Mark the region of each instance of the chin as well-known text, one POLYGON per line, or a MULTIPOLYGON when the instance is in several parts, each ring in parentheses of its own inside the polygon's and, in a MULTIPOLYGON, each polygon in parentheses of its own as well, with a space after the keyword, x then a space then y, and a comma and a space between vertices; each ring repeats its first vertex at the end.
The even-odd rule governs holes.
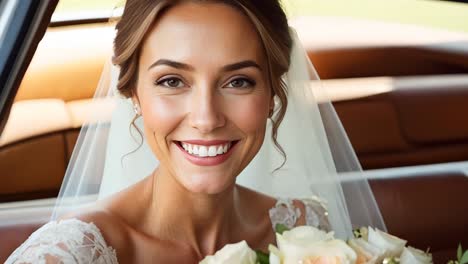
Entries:
POLYGON ((180 179, 183 186, 189 191, 193 193, 202 194, 218 194, 223 192, 227 190, 235 185, 235 177, 226 177, 226 175, 219 175, 219 173, 194 173, 196 174, 191 174, 191 176, 184 179, 180 179))

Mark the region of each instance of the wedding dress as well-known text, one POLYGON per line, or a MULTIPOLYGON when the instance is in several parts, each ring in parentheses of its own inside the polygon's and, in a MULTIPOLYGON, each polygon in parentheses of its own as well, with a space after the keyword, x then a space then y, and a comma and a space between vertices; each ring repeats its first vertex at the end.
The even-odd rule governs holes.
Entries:
MULTIPOLYGON (((81 264, 118 264, 117 252, 110 246, 106 242, 98 227, 94 224, 85 222, 75 218, 58 221, 52 221, 43 226, 33 233, 25 243, 24 243, 7 259, 6 264, 44 264, 48 263, 81 264)), ((279 199, 274 207, 269 210, 269 214, 273 228, 279 223, 290 229, 295 226, 302 213, 299 208, 295 207, 292 199, 279 199)), ((305 209, 304 216, 306 225, 313 226, 326 231, 330 231, 330 225, 327 218, 327 213, 324 206, 317 200, 310 199, 301 201, 305 209)))

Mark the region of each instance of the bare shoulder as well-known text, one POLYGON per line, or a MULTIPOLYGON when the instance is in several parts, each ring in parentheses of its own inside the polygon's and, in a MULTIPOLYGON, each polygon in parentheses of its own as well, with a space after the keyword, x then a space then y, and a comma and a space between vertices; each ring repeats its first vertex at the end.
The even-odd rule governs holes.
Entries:
POLYGON ((117 252, 118 256, 119 262, 123 263, 125 259, 133 257, 132 247, 133 249, 132 229, 133 231, 132 219, 138 216, 138 211, 142 211, 134 204, 144 206, 144 203, 133 203, 142 195, 136 195, 141 193, 142 184, 138 183, 129 188, 111 196, 103 200, 97 202, 91 206, 82 209, 74 213, 65 216, 61 218, 62 220, 69 219, 77 219, 83 222, 92 224, 97 227, 100 234, 108 246, 112 247, 117 252))
POLYGON ((237 188, 239 195, 240 196, 242 200, 247 202, 258 210, 259 209, 263 211, 267 211, 271 208, 275 206, 277 199, 275 198, 258 192, 242 186, 238 185, 237 188), (256 201, 254 202, 252 204, 252 201, 256 201))

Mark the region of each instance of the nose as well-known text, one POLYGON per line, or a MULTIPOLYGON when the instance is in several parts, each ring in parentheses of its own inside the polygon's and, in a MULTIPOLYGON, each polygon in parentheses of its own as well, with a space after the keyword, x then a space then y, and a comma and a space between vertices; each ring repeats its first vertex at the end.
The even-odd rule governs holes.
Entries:
POLYGON ((222 112, 222 100, 219 95, 214 92, 210 91, 210 89, 201 89, 192 95, 190 117, 190 125, 198 130, 204 134, 210 133, 216 129, 225 125, 225 118, 222 112))

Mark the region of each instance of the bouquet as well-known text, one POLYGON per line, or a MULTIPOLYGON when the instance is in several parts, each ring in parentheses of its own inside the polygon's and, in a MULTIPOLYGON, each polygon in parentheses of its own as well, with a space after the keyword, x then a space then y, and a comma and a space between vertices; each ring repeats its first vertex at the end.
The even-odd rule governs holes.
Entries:
MULTIPOLYGON (((269 253, 252 250, 245 241, 227 245, 212 256, 205 257, 199 264, 306 264, 428 264, 432 263, 432 257, 430 253, 406 246, 407 241, 373 228, 361 228, 353 232, 355 237, 345 241, 335 238, 333 232, 328 233, 310 226, 301 226, 288 230, 283 225, 277 225, 276 230, 277 246, 269 245, 269 253)), ((449 264, 468 264, 468 250, 463 255, 461 245, 457 254, 458 260, 449 262, 449 264)))

